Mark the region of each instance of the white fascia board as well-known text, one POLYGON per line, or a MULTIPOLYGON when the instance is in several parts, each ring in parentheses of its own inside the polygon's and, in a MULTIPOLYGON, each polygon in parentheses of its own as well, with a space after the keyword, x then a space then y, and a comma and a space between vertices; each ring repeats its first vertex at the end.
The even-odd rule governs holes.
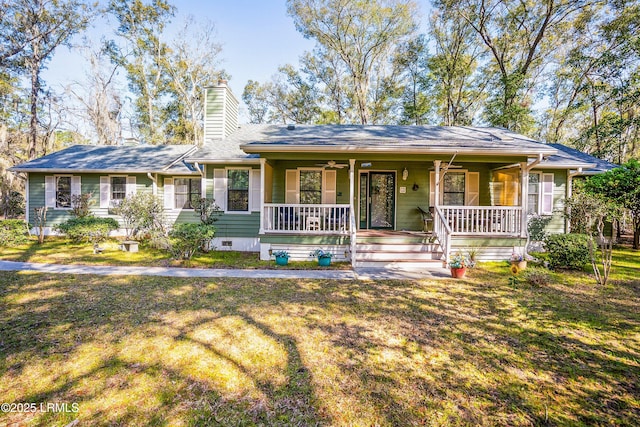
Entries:
POLYGON ((277 152, 286 153, 297 153, 301 152, 312 153, 343 153, 343 152, 368 154, 373 153, 416 154, 452 154, 456 152, 459 154, 468 154, 482 156, 506 155, 537 156, 541 154, 546 156, 556 154, 558 150, 552 149, 541 149, 533 151, 525 151, 520 148, 507 149, 503 148, 490 148, 486 147, 478 148, 463 148, 459 147, 445 148, 431 148, 427 147, 417 148, 407 148, 400 146, 367 147, 345 146, 326 146, 290 145, 286 146, 278 145, 244 145, 240 147, 247 153, 277 152))
POLYGON ((260 158, 249 158, 251 159, 243 158, 217 159, 204 158, 190 158, 184 160, 190 163, 197 162, 201 164, 251 164, 260 165, 260 158))
POLYGON ((576 169, 580 168, 587 169, 595 168, 597 164, 589 163, 560 163, 546 164, 542 163, 532 168, 533 170, 542 169, 576 169))
MULTIPOLYGON (((60 169, 26 168, 24 169, 13 169, 13 171, 18 172, 30 173, 67 174, 142 174, 152 173, 164 174, 172 174, 171 171, 161 170, 150 170, 146 169, 142 170, 125 170, 103 169, 60 169)), ((192 172, 180 172, 179 175, 200 175, 196 170, 192 172)))

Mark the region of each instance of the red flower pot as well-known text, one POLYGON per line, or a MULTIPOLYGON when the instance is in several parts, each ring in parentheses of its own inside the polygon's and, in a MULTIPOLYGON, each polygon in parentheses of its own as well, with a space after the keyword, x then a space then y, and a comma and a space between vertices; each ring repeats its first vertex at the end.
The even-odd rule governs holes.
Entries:
POLYGON ((466 267, 457 268, 453 268, 453 267, 449 270, 451 270, 451 276, 454 278, 463 278, 466 272, 466 267))

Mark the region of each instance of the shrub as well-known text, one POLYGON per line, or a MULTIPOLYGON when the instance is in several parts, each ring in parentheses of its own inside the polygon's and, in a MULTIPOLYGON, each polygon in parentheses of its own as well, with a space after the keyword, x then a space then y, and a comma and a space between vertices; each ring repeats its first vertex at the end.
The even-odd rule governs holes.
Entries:
POLYGON ((548 253, 548 257, 549 267, 553 269, 564 268, 564 269, 581 270, 584 266, 590 262, 589 247, 589 242, 590 236, 582 234, 556 234, 545 237, 545 247, 548 253))
POLYGON ((74 217, 81 218, 89 216, 91 214, 90 207, 92 204, 92 193, 85 193, 78 195, 71 195, 71 210, 70 212, 74 217))
POLYGON ((534 268, 529 268, 523 272, 523 276, 527 283, 534 286, 545 286, 550 284, 552 279, 550 274, 548 270, 541 268, 532 267, 534 268))
POLYGON ((16 245, 24 243, 28 240, 28 234, 30 226, 25 221, 13 219, 0 220, 0 246, 5 246, 16 245))
POLYGON ((165 233, 164 218, 164 209, 162 204, 159 199, 151 194, 141 193, 137 193, 128 196, 124 199, 112 210, 114 214, 121 216, 127 233, 127 238, 146 238, 165 233))
POLYGON ((72 241, 78 243, 86 242, 89 243, 97 243, 105 240, 108 236, 110 232, 119 228, 117 221, 112 218, 101 218, 90 216, 74 218, 68 220, 63 223, 56 226, 55 229, 59 232, 64 234, 72 241))
POLYGON ((214 237, 215 229, 212 225, 202 224, 182 223, 184 224, 178 224, 173 228, 169 234, 171 245, 171 251, 175 259, 181 259, 190 260, 195 253, 199 249, 207 244, 214 237))
POLYGON ((215 203, 214 199, 206 198, 202 198, 195 201, 194 206, 195 211, 199 214, 201 222, 204 224, 211 225, 218 220, 219 215, 222 213, 219 206, 215 203))

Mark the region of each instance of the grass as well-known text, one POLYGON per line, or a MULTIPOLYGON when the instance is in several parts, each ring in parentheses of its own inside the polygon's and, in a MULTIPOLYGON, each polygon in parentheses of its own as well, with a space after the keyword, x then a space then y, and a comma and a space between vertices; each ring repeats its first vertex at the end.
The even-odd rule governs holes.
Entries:
POLYGON ((2 402, 78 403, 78 412, 0 413, 0 424, 63 426, 78 418, 80 425, 356 425, 464 425, 475 426, 586 425, 640 425, 640 281, 638 277, 639 252, 616 252, 615 274, 608 288, 598 288, 586 273, 553 274, 548 286, 509 285, 507 263, 489 263, 470 271, 465 280, 355 281, 216 279, 182 279, 147 277, 107 277, 5 272, 0 278, 0 394, 2 402))
POLYGON ((0 247, 0 259, 14 261, 45 263, 92 265, 137 266, 185 267, 204 268, 285 269, 349 269, 351 264, 343 262, 334 262, 328 267, 319 267, 316 261, 292 261, 286 266, 276 266, 274 261, 260 261, 258 253, 221 250, 216 250, 205 253, 198 253, 192 258, 190 263, 183 260, 173 260, 168 252, 155 249, 142 244, 139 251, 134 253, 121 251, 117 240, 110 240, 99 245, 105 249, 102 254, 94 254, 92 244, 75 244, 63 237, 48 237, 42 245, 38 244, 36 239, 32 239, 26 244, 9 247, 0 247))

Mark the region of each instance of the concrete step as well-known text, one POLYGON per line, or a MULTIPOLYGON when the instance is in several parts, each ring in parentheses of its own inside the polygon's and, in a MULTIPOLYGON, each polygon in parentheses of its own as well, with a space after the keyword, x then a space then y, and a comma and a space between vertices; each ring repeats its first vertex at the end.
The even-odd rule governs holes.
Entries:
POLYGON ((426 243, 424 244, 420 243, 416 244, 404 243, 357 243, 356 248, 357 251, 368 252, 391 252, 395 253, 414 252, 431 252, 439 250, 439 245, 436 243, 426 243))
POLYGON ((427 261, 436 260, 440 260, 442 256, 442 252, 429 251, 427 252, 396 252, 374 251, 364 251, 356 249, 356 261, 373 261, 396 262, 427 261))
POLYGON ((355 268, 376 268, 381 269, 412 270, 419 270, 423 269, 428 270, 439 270, 443 268, 443 262, 440 260, 429 260, 425 261, 404 261, 400 262, 394 261, 356 261, 355 268))

